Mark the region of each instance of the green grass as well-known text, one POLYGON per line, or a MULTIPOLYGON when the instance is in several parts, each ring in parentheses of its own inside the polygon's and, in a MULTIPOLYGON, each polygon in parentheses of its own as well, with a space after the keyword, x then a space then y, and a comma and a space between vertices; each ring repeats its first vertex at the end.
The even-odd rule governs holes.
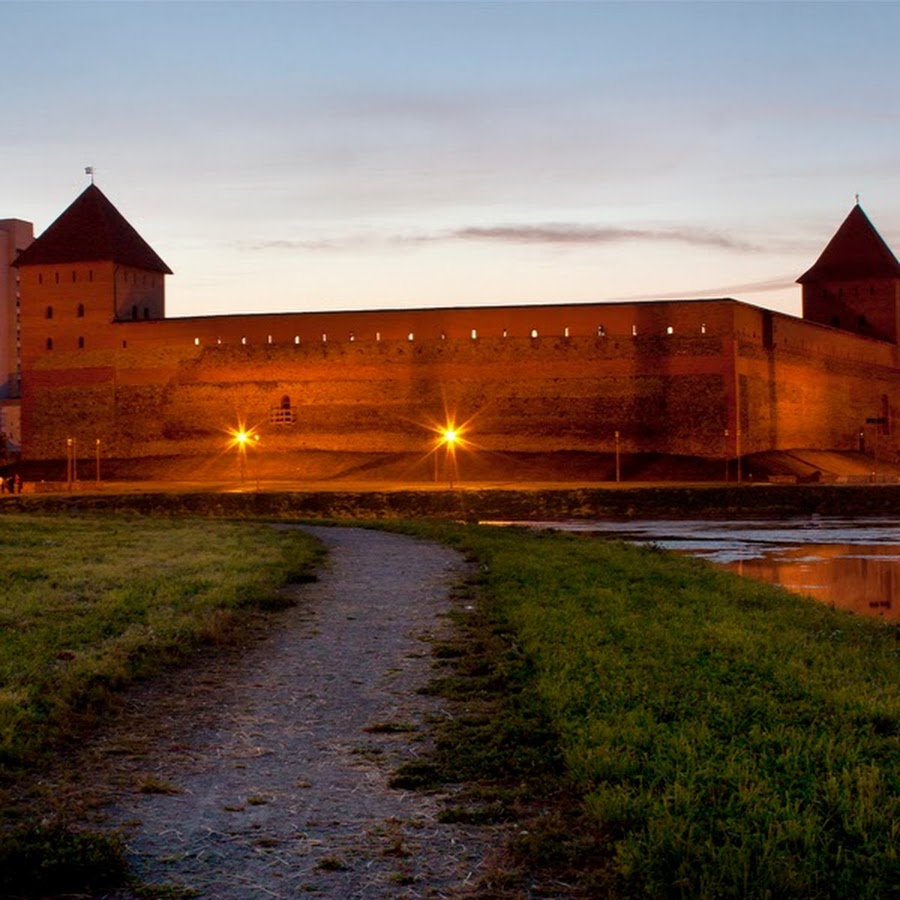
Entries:
MULTIPOLYGON (((486 738, 512 723, 513 735, 497 747, 509 770, 517 757, 532 755, 540 741, 526 740, 516 725, 524 708, 541 727, 546 754, 558 751, 568 790, 578 799, 581 841, 591 831, 594 860, 604 861, 603 892, 620 897, 900 897, 900 662, 896 628, 832 610, 774 588, 721 572, 702 562, 646 548, 558 534, 537 535, 514 530, 441 526, 424 530, 468 551, 480 563, 481 634, 502 637, 505 649, 487 654, 507 690, 506 715, 472 728, 468 751, 473 757, 486 753, 486 738)), ((532 863, 569 852, 548 832, 546 847, 533 834, 522 847, 532 863)), ((457 674, 442 682, 452 695, 457 674)), ((454 755, 467 752, 457 736, 454 755)))
POLYGON ((165 520, 138 517, 9 515, 0 518, 0 774, 32 763, 59 740, 76 734, 107 706, 111 696, 133 680, 184 659, 201 645, 233 637, 237 624, 259 610, 277 609, 287 602, 277 589, 286 582, 304 576, 319 556, 316 542, 297 530, 277 529, 258 523, 234 523, 201 519, 165 520))
MULTIPOLYGON (((286 607, 291 602, 280 588, 287 582, 309 580, 322 552, 317 542, 300 531, 255 523, 115 516, 3 515, 0 526, 0 789, 36 772, 52 751, 80 735, 107 710, 115 695, 135 680, 184 662, 202 646, 240 641, 251 618, 286 607)), ((0 805, 0 895, 30 897, 87 892, 117 886, 131 880, 120 839, 115 834, 90 832, 62 821, 42 822, 41 810, 21 809, 9 798, 0 805)), ((140 786, 141 792, 172 792, 177 787, 150 780, 140 786)))

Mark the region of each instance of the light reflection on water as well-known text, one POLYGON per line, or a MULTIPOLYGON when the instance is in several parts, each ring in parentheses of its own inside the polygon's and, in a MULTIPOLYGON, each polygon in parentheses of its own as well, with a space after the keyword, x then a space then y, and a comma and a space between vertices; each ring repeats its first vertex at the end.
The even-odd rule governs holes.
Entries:
POLYGON ((743 575, 774 583, 837 607, 894 621, 900 621, 900 521, 877 519, 855 520, 814 517, 800 519, 747 521, 679 521, 657 520, 620 522, 580 520, 516 523, 576 532, 594 533, 639 543, 652 543, 664 548, 701 557, 743 575))

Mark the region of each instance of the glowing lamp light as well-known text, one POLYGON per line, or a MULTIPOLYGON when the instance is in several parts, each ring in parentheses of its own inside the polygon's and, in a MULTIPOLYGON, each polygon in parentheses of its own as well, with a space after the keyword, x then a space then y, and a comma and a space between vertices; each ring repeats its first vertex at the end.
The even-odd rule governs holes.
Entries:
POLYGON ((454 445, 459 438, 457 430, 453 428, 446 428, 441 430, 442 442, 449 445, 454 445))

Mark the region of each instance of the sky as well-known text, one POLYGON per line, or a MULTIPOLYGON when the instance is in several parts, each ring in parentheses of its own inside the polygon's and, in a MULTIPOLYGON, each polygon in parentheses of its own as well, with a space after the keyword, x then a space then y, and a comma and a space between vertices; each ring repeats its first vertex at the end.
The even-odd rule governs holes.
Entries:
POLYGON ((167 280, 167 314, 177 316, 229 313, 728 297, 799 315, 798 276, 810 267, 860 195, 860 203, 888 244, 900 253, 900 3, 564 2, 120 2, 0 2, 4 55, 3 119, 0 125, 0 218, 26 219, 41 233, 89 183, 84 167, 93 165, 97 185, 175 272, 167 280))

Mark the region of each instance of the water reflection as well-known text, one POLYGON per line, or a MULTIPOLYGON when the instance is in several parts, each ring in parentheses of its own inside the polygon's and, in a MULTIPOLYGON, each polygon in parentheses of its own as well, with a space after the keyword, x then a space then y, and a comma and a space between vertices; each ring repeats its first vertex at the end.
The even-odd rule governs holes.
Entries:
POLYGON ((700 556, 740 574, 783 586, 839 608, 892 621, 900 621, 900 522, 882 519, 859 520, 827 519, 814 516, 805 519, 740 521, 667 521, 657 520, 622 522, 576 520, 559 522, 535 522, 518 524, 605 535, 641 543, 653 543, 668 549, 700 556))
POLYGON ((768 552, 761 557, 730 562, 726 567, 740 574, 783 586, 793 591, 813 597, 836 607, 867 615, 873 615, 900 621, 900 610, 897 605, 900 599, 900 547, 894 546, 844 544, 810 544, 804 546, 768 552))

